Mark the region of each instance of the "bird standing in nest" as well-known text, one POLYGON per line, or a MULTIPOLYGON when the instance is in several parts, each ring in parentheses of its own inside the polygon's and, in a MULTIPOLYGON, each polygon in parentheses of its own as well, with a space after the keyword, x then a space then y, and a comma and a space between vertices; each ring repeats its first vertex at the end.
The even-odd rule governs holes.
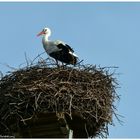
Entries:
POLYGON ((51 30, 48 28, 44 28, 37 36, 43 35, 42 41, 43 45, 44 48, 48 55, 52 57, 56 60, 56 61, 58 65, 58 61, 62 61, 60 62, 68 64, 76 65, 78 60, 78 56, 75 54, 73 49, 68 45, 62 41, 58 40, 52 41, 48 39, 51 34, 51 30))

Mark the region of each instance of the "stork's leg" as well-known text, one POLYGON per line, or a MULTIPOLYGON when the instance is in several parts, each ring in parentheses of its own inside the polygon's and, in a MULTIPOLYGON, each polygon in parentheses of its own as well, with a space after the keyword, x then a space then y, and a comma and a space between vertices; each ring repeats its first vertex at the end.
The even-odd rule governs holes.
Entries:
POLYGON ((64 66, 65 66, 63 62, 62 63, 62 68, 64 68, 64 66))
POLYGON ((65 64, 63 66, 65 67, 69 64, 65 64))
POLYGON ((57 67, 60 67, 57 59, 56 60, 55 58, 57 67))

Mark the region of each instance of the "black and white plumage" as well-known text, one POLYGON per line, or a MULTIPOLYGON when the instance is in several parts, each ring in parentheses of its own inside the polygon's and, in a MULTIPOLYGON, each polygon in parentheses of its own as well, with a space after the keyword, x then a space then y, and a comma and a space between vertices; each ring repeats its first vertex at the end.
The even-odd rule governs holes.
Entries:
POLYGON ((48 55, 52 57, 57 61, 58 60, 67 64, 71 64, 75 65, 77 62, 78 57, 75 53, 74 55, 74 51, 70 46, 63 42, 59 40, 51 41, 48 39, 51 34, 51 30, 48 28, 44 28, 37 36, 43 35, 42 41, 43 45, 44 48, 48 55))

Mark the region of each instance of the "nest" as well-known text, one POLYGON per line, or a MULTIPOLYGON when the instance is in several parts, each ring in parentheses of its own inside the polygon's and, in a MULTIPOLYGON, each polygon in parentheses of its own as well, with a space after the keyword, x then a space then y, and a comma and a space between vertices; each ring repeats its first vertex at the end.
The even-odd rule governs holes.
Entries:
POLYGON ((17 70, 1 78, 0 83, 0 135, 8 135, 13 136, 16 131, 17 133, 21 126, 27 125, 26 121, 34 119, 38 114, 45 113, 55 113, 59 120, 63 116, 69 128, 73 131, 75 136, 79 134, 79 138, 82 132, 85 136, 83 137, 107 137, 108 133, 108 124, 113 124, 112 116, 115 112, 115 107, 114 103, 119 97, 115 91, 117 83, 115 78, 113 78, 113 73, 109 74, 109 68, 98 68, 92 65, 78 65, 74 67, 66 66, 61 66, 59 67, 54 63, 49 60, 40 62, 17 70))

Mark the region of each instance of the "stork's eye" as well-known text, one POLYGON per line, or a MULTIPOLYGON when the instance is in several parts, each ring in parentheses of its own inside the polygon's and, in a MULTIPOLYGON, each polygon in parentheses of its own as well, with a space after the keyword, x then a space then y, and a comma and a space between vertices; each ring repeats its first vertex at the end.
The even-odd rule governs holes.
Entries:
POLYGON ((48 29, 43 29, 44 32, 48 31, 46 30, 48 29))

